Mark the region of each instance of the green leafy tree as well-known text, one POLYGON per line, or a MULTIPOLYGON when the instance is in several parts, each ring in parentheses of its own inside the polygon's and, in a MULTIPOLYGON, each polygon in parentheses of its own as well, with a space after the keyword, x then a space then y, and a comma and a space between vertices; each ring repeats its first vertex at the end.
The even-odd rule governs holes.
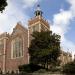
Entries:
POLYGON ((30 57, 30 62, 36 64, 40 64, 46 68, 48 69, 48 65, 51 64, 55 64, 57 61, 58 56, 59 58, 60 52, 60 36, 55 34, 51 34, 53 33, 50 31, 45 32, 47 31, 44 32, 44 31, 41 32, 35 32, 32 34, 33 38, 30 45, 29 49, 30 57))
POLYGON ((8 0, 0 0, 0 12, 2 13, 6 6, 7 6, 7 2, 6 1, 8 0))

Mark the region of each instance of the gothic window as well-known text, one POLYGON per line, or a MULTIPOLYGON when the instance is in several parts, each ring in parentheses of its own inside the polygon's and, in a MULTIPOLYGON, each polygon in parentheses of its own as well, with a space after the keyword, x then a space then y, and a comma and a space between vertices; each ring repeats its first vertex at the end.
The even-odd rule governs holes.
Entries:
POLYGON ((23 39, 19 37, 15 38, 12 42, 12 54, 13 58, 22 57, 23 55, 23 39))

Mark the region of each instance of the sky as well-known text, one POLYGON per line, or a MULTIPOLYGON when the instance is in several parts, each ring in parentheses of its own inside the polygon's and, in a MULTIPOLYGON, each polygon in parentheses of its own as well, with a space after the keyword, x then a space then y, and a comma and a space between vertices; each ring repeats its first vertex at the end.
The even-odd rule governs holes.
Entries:
POLYGON ((6 32, 11 33, 14 27, 16 26, 17 22, 21 22, 24 27, 27 27, 28 25, 28 20, 33 17, 34 17, 34 13, 38 4, 40 4, 41 9, 43 12, 43 16, 47 21, 48 19, 48 21, 50 25, 50 30, 51 30, 55 33, 61 35, 61 46, 62 50, 71 52, 73 54, 75 54, 75 36, 74 38, 75 34, 75 0, 7 0, 8 5, 4 11, 2 12, 4 13, 0 13, 0 34, 4 32, 6 32))

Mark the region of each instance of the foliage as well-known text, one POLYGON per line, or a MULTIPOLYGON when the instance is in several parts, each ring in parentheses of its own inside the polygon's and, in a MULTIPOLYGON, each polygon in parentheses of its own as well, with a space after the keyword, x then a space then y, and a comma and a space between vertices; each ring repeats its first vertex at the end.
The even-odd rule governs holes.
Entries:
POLYGON ((57 67, 53 66, 52 66, 49 71, 52 72, 60 72, 61 69, 57 67))
POLYGON ((0 12, 4 12, 3 11, 7 5, 7 4, 6 0, 0 0, 0 12))
POLYGON ((32 34, 33 38, 30 45, 29 49, 30 57, 31 55, 30 60, 30 62, 36 64, 40 64, 45 67, 48 68, 48 65, 52 63, 53 64, 55 64, 57 61, 58 56, 59 58, 60 52, 60 36, 55 34, 51 34, 53 33, 50 31, 45 32, 47 31, 44 32, 44 31, 40 32, 35 32, 32 34))
POLYGON ((63 68, 63 72, 67 74, 75 74, 75 62, 71 62, 69 63, 64 65, 63 68))
POLYGON ((24 72, 31 73, 40 69, 43 69, 43 67, 33 64, 28 64, 26 65, 21 65, 19 66, 19 70, 20 72, 24 72))

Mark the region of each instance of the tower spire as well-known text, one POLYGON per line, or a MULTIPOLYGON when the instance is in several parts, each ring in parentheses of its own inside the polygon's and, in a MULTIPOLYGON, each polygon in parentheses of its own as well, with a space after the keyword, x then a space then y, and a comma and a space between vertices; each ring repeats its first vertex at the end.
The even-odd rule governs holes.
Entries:
POLYGON ((42 16, 43 12, 42 11, 39 4, 38 4, 35 12, 35 16, 42 16))

